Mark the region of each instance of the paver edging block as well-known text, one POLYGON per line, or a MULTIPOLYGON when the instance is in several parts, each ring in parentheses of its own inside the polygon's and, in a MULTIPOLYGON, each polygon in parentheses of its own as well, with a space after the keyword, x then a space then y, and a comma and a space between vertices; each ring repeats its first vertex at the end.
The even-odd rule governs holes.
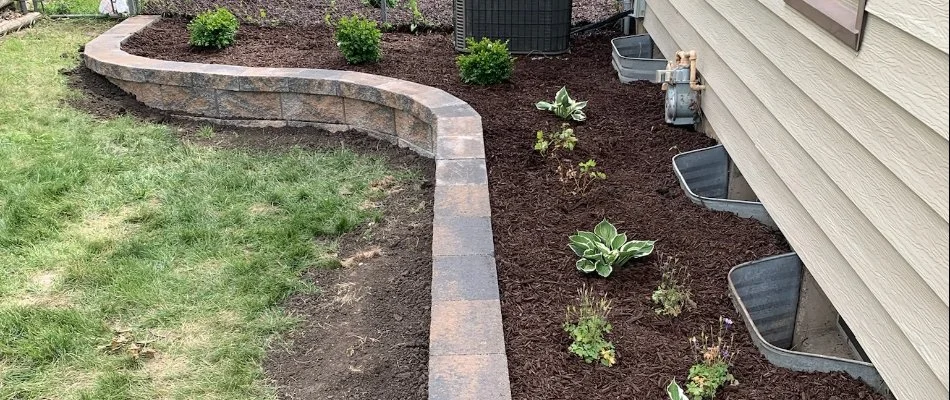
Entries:
POLYGON ((259 68, 164 61, 131 55, 121 50, 121 43, 140 30, 160 20, 159 16, 132 16, 88 43, 84 49, 84 64, 148 106, 188 118, 247 126, 320 126, 355 129, 437 160, 433 215, 433 269, 428 391, 430 400, 507 400, 511 398, 494 252, 481 118, 467 103, 439 89, 393 78, 347 71, 283 68, 259 68))

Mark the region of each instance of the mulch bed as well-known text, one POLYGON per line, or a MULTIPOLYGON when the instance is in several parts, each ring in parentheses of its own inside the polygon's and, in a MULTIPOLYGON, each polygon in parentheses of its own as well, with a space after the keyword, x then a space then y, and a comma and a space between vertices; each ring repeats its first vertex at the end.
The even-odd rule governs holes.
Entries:
MULTIPOLYGON (((227 7, 245 22, 261 24, 279 24, 305 26, 321 24, 328 13, 336 18, 357 13, 380 21, 380 10, 366 5, 360 0, 149 0, 144 6, 144 13, 189 16, 193 16, 202 11, 218 6, 227 7)), ((574 23, 595 22, 618 12, 617 0, 574 0, 572 14, 574 23)), ((453 25, 453 0, 417 0, 418 7, 427 22, 437 29, 450 29, 453 25)), ((396 26, 406 26, 411 22, 412 15, 407 6, 409 0, 399 0, 396 8, 387 9, 387 21, 396 26)))
POLYGON ((312 128, 251 129, 217 126, 213 137, 197 136, 196 131, 204 124, 171 117, 141 104, 105 79, 83 66, 71 71, 64 71, 70 86, 83 92, 84 96, 69 98, 68 104, 100 118, 128 115, 169 126, 184 142, 195 145, 273 152, 294 148, 323 151, 345 148, 360 154, 384 158, 393 170, 415 170, 421 179, 399 186, 385 180, 377 184, 388 196, 377 205, 384 216, 380 221, 367 224, 339 238, 338 259, 352 261, 348 267, 333 269, 315 268, 305 272, 303 279, 318 288, 316 293, 296 293, 283 305, 286 311, 300 318, 301 322, 284 338, 274 343, 264 364, 268 376, 277 388, 279 399, 379 399, 424 400, 426 396, 430 308, 432 204, 434 175, 434 162, 409 151, 355 132, 332 133, 312 128))
POLYGON ((753 221, 695 206, 683 194, 672 172, 671 157, 678 153, 715 144, 703 134, 665 125, 663 118, 663 94, 658 85, 646 83, 620 84, 610 64, 610 33, 599 32, 575 38, 570 53, 559 57, 519 57, 511 83, 479 88, 460 83, 449 36, 442 34, 421 35, 387 34, 384 38, 382 63, 366 66, 346 66, 327 29, 263 29, 247 27, 241 31, 235 47, 217 52, 195 52, 186 47, 183 21, 165 20, 129 40, 123 48, 135 54, 172 60, 274 67, 306 67, 354 70, 406 79, 444 89, 471 104, 483 117, 503 317, 513 394, 515 399, 568 399, 583 398, 666 399, 663 387, 675 376, 681 383, 695 359, 687 339, 726 316, 737 320, 732 372, 741 384, 720 390, 719 399, 880 399, 864 384, 839 373, 801 373, 774 367, 755 349, 727 294, 726 274, 733 265, 790 250, 782 235, 753 221), (531 151, 536 130, 551 130, 561 122, 550 114, 534 109, 534 101, 551 99, 562 85, 567 85, 573 98, 589 101, 587 122, 574 125, 581 143, 569 157, 572 164, 594 158, 609 177, 584 196, 571 196, 557 179, 553 165, 531 151), (576 302, 577 289, 585 285, 612 298, 614 331, 610 336, 619 353, 618 364, 611 368, 586 364, 568 353, 569 338, 561 329, 566 305, 576 302), (607 279, 580 274, 574 267, 575 258, 567 246, 567 237, 578 229, 589 230, 605 216, 634 239, 657 239, 657 255, 633 262, 607 279), (673 256, 690 271, 690 287, 698 308, 675 319, 655 315, 650 296, 660 280, 662 259, 673 256))

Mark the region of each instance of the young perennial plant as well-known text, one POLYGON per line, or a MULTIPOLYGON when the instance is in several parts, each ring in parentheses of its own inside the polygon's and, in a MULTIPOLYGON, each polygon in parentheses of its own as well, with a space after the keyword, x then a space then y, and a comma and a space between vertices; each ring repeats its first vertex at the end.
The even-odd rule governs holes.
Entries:
POLYGON ((579 306, 568 306, 565 321, 563 325, 564 330, 569 333, 573 341, 568 350, 583 359, 589 364, 599 360, 602 365, 609 367, 616 363, 616 353, 614 345, 603 336, 611 332, 612 326, 607 319, 611 306, 605 295, 600 299, 595 301, 591 290, 585 288, 577 290, 581 301, 579 306))
POLYGON ((588 101, 574 101, 569 95, 566 87, 562 87, 557 93, 553 102, 540 101, 536 103, 536 108, 540 110, 550 111, 554 112, 557 116, 563 119, 571 119, 577 121, 586 121, 586 114, 581 110, 587 106, 588 101))
POLYGON ((536 139, 534 149, 539 152, 542 156, 549 156, 553 158, 557 158, 557 154, 559 150, 563 149, 571 151, 575 148, 578 139, 575 135, 574 130, 569 124, 564 123, 559 130, 548 133, 540 130, 536 132, 536 139))
POLYGON ((189 44, 196 47, 215 48, 220 49, 229 46, 234 43, 239 24, 237 18, 227 8, 221 7, 217 7, 216 9, 203 12, 199 14, 186 26, 189 33, 189 44))
POLYGON ((663 264, 661 281, 657 289, 653 292, 652 297, 653 302, 659 306, 654 310, 657 314, 675 317, 681 314, 683 311, 694 308, 696 305, 691 298, 691 292, 688 286, 689 275, 685 268, 677 266, 677 260, 672 257, 668 257, 663 264))
POLYGON ((712 329, 707 333, 705 327, 699 337, 690 337, 690 342, 697 355, 697 362, 690 368, 686 386, 686 392, 692 400, 714 399, 718 389, 728 383, 736 386, 738 382, 729 371, 729 363, 731 359, 735 355, 732 349, 732 336, 730 332, 733 323, 732 319, 720 317, 718 329, 714 337, 712 329), (725 334, 730 334, 728 341, 724 338, 725 334))
POLYGON ((647 256, 653 252, 655 241, 645 240, 634 240, 628 241, 625 233, 618 233, 614 226, 605 219, 596 225, 593 232, 580 231, 569 237, 570 241, 569 246, 579 258, 576 263, 577 269, 587 273, 594 272, 603 277, 607 277, 612 273, 614 268, 622 266, 632 259, 647 256))

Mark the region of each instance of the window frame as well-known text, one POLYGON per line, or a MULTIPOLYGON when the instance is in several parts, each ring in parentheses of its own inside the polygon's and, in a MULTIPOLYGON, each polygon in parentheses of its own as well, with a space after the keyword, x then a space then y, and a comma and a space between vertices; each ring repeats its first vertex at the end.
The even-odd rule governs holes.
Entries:
POLYGON ((867 0, 857 0, 857 8, 853 10, 839 2, 826 0, 783 0, 787 5, 796 10, 841 41, 855 50, 859 50, 861 42, 866 15, 865 7, 867 0))

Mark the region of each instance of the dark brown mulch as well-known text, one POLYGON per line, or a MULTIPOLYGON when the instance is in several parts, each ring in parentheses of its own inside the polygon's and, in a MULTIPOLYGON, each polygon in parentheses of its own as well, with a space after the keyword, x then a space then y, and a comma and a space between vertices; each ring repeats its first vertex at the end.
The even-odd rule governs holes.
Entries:
POLYGON ((285 303, 285 310, 301 318, 301 323, 269 351, 264 366, 268 376, 277 387, 280 399, 426 399, 431 268, 431 233, 434 163, 413 153, 355 132, 331 133, 311 128, 251 129, 216 126, 214 137, 201 137, 194 134, 202 124, 173 118, 142 105, 100 76, 81 66, 73 71, 64 71, 71 86, 84 94, 67 100, 68 104, 102 118, 129 115, 170 126, 188 143, 218 147, 276 151, 292 148, 331 150, 343 147, 362 154, 385 159, 394 170, 415 170, 420 178, 412 182, 396 185, 383 181, 377 186, 389 195, 378 205, 384 218, 364 226, 340 238, 339 259, 345 260, 358 254, 368 256, 340 269, 310 269, 303 278, 316 287, 317 293, 296 293, 285 303))
POLYGON ((597 33, 574 39, 571 53, 556 57, 519 57, 511 82, 489 87, 475 87, 459 83, 450 38, 445 35, 386 34, 383 45, 384 61, 374 65, 353 67, 344 64, 326 30, 246 30, 235 48, 213 53, 192 53, 183 43, 181 22, 165 21, 129 40, 126 49, 141 55, 180 60, 277 67, 308 67, 346 69, 397 77, 441 88, 470 103, 484 119, 495 241, 505 330, 513 394, 516 399, 568 399, 583 398, 666 399, 663 388, 673 377, 682 382, 695 358, 687 339, 724 316, 737 320, 732 371, 741 384, 721 390, 717 399, 879 399, 867 386, 840 373, 798 373, 772 366, 755 349, 727 294, 726 274, 733 265, 790 250, 783 237, 754 221, 701 208, 689 202, 675 181, 670 158, 677 153, 710 145, 715 142, 702 134, 665 125, 660 86, 647 83, 621 85, 610 65, 610 33, 597 33), (574 256, 567 247, 567 236, 580 229, 589 230, 605 216, 633 238, 657 240, 657 253, 678 258, 691 274, 690 288, 699 307, 675 319, 656 316, 650 296, 660 280, 660 254, 633 263, 606 279, 579 274, 574 267, 574 256), (555 128, 560 122, 551 115, 534 109, 533 102, 550 99, 563 84, 575 99, 589 100, 587 123, 576 124, 580 142, 570 159, 573 164, 593 157, 608 175, 607 179, 585 196, 570 196, 556 178, 553 166, 531 151, 535 130, 555 128), (619 352, 618 364, 611 368, 585 364, 566 352, 570 340, 561 329, 566 305, 575 302, 577 289, 586 285, 613 298, 613 341, 619 352))
MULTIPOLYGON (((360 0, 149 0, 144 7, 144 13, 155 14, 193 16, 199 12, 218 6, 229 7, 242 21, 254 24, 280 24, 309 26, 323 23, 328 12, 336 18, 357 13, 377 20, 381 18, 379 9, 367 6, 360 0)), ((598 21, 617 12, 617 0, 573 0, 573 19, 575 23, 598 21)), ((418 7, 427 22, 432 25, 441 29, 451 28, 453 24, 452 15, 453 0, 417 0, 418 7)), ((409 0, 399 0, 397 7, 388 9, 387 14, 387 21, 396 26, 409 24, 413 17, 407 5, 409 0)))

